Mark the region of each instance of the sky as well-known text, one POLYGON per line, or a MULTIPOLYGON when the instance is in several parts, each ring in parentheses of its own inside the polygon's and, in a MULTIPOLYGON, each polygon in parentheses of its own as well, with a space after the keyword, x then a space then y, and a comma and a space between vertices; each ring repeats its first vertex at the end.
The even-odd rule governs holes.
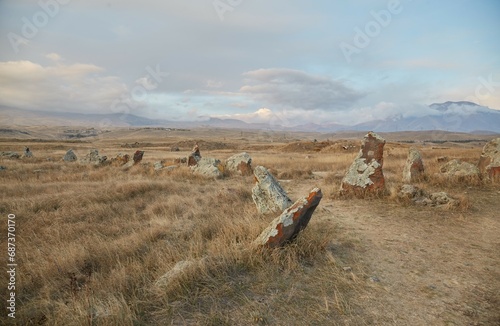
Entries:
POLYGON ((471 101, 500 111, 500 0, 353 0, 349 1, 241 0, 98 1, 94 0, 0 0, 0 107, 58 112, 134 114, 155 119, 180 120, 205 120, 211 117, 240 119, 247 122, 276 123, 287 126, 309 123, 355 124, 374 119, 417 116, 437 113, 428 107, 431 103, 450 101, 471 101))

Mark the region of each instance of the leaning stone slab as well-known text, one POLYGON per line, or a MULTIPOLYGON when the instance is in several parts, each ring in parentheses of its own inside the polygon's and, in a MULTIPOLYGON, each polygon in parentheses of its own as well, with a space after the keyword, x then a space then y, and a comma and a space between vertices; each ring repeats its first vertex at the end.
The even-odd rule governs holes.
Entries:
POLYGON ((360 151, 354 161, 351 165, 342 181, 341 188, 341 193, 352 193, 358 195, 369 193, 376 193, 384 190, 385 185, 385 181, 382 168, 383 164, 383 151, 385 143, 385 140, 374 132, 369 132, 364 138, 360 151))
POLYGON ((419 180, 423 175, 425 171, 421 154, 416 147, 410 147, 408 155, 403 171, 403 183, 409 183, 419 180))
POLYGON ((223 167, 219 159, 212 158, 206 158, 204 157, 199 160, 196 165, 191 167, 193 173, 207 177, 219 178, 223 178, 223 167))
POLYGON ((252 190, 252 197, 256 205, 259 212, 263 214, 282 211, 292 205, 292 201, 288 197, 285 191, 271 173, 263 166, 257 166, 254 170, 255 181, 256 183, 252 190))
POLYGON ((238 154, 232 156, 226 160, 226 168, 229 172, 241 174, 239 175, 251 175, 253 171, 252 170, 251 164, 252 160, 249 154, 245 152, 238 154))
POLYGON ((77 160, 77 156, 76 155, 73 151, 72 149, 69 149, 64 156, 63 159, 66 162, 73 162, 77 160))
POLYGON ((279 247, 292 240, 297 236, 299 232, 306 228, 311 218, 314 211, 319 204, 322 198, 322 193, 319 188, 315 188, 310 191, 309 195, 296 201, 293 205, 285 210, 282 214, 272 221, 268 227, 264 230, 254 242, 254 244, 271 248, 279 247))
POLYGON ((487 143, 483 148, 478 165, 479 171, 494 181, 500 181, 500 138, 496 138, 487 143))

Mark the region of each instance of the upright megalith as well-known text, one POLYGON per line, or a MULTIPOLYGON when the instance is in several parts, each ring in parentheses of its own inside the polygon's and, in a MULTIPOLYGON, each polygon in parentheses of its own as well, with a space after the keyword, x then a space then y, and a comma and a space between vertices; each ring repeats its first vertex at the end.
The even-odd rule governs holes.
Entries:
POLYGON ((107 156, 100 156, 97 149, 92 149, 85 157, 80 160, 81 163, 87 164, 102 165, 106 162, 107 158, 107 156))
POLYGON ((73 151, 72 149, 69 149, 64 156, 63 159, 66 162, 73 162, 77 160, 77 156, 76 155, 73 151))
POLYGON ((271 173, 263 166, 257 166, 254 170, 255 181, 256 183, 252 190, 252 197, 256 205, 259 212, 263 214, 282 211, 292 205, 292 201, 288 197, 285 191, 271 173))
POLYGON ((187 165, 189 166, 193 166, 197 165, 201 158, 201 156, 198 144, 196 143, 187 159, 187 165))
POLYGON ((243 175, 251 175, 253 171, 252 170, 251 164, 252 160, 249 154, 245 152, 238 154, 232 156, 226 160, 226 168, 229 172, 236 173, 243 175))
POLYGON ((297 236, 299 232, 306 228, 311 218, 314 211, 319 204, 322 198, 322 193, 319 188, 315 188, 310 191, 309 195, 298 200, 290 207, 284 210, 280 216, 273 220, 270 224, 259 236, 254 242, 256 245, 269 247, 272 248, 279 247, 292 240, 297 236))
POLYGON ((487 143, 483 148, 478 165, 479 171, 494 181, 500 181, 500 138, 496 138, 487 143))
POLYGON ((133 159, 134 165, 135 165, 141 162, 143 158, 143 156, 145 152, 140 150, 137 150, 134 154, 133 159))
POLYGON ((378 193, 384 190, 385 186, 385 181, 382 168, 383 166, 383 151, 385 143, 385 140, 374 132, 369 132, 364 138, 359 152, 353 163, 351 165, 341 183, 341 193, 346 194, 363 195, 369 193, 378 193))
POLYGON ((419 150, 415 147, 410 147, 408 155, 403 171, 403 183, 410 183, 420 179, 424 174, 425 171, 421 154, 419 150))
POLYGON ((33 157, 33 153, 30 151, 29 147, 25 147, 25 149, 22 157, 25 158, 31 158, 33 157))

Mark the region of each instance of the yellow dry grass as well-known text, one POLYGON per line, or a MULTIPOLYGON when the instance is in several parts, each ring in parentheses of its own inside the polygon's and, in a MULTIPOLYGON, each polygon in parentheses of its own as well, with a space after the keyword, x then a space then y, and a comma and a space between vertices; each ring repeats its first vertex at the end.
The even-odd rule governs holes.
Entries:
MULTIPOLYGON (((392 300, 405 291, 374 282, 373 274, 380 266, 374 261, 370 247, 378 243, 382 231, 373 228, 381 216, 387 216, 388 230, 398 233, 406 227, 425 230, 425 224, 437 223, 437 228, 458 230, 470 224, 473 231, 483 235, 482 242, 475 244, 489 251, 482 259, 468 258, 479 264, 487 258, 492 260, 490 265, 476 268, 478 275, 456 276, 463 288, 457 293, 450 291, 450 305, 458 305, 459 297, 467 307, 449 308, 440 323, 481 323, 485 325, 500 321, 496 304, 500 304, 498 270, 500 258, 493 250, 500 244, 478 226, 480 215, 494 231, 498 226, 498 186, 481 179, 448 179, 439 175, 437 157, 446 156, 477 163, 481 147, 467 148, 434 149, 430 146, 421 146, 427 175, 418 185, 430 191, 446 191, 460 200, 461 208, 449 211, 428 207, 422 208, 395 201, 390 195, 366 200, 337 198, 340 182, 357 151, 283 152, 284 143, 262 143, 262 134, 246 135, 246 140, 227 141, 223 136, 206 135, 205 140, 230 143, 228 147, 205 152, 201 147, 202 155, 224 159, 243 150, 250 152, 254 165, 266 165, 279 179, 294 201, 316 185, 323 189, 324 197, 307 229, 291 244, 281 249, 256 251, 249 249, 251 243, 275 216, 258 216, 251 195, 253 177, 230 176, 218 181, 193 175, 186 166, 171 171, 153 171, 152 162, 159 160, 171 161, 188 153, 189 148, 171 153, 169 146, 179 142, 181 138, 168 140, 145 135, 140 139, 153 145, 145 149, 144 163, 127 170, 111 166, 97 167, 60 161, 66 150, 72 147, 80 158, 93 147, 110 158, 121 152, 131 154, 136 150, 120 146, 134 138, 126 132, 121 139, 105 138, 83 143, 3 141, 1 149, 22 151, 24 144, 29 145, 36 158, 17 160, 0 158, 2 187, 0 202, 0 215, 15 214, 17 223, 17 299, 16 324, 24 325, 356 325, 412 323, 418 325, 440 321, 438 311, 435 317, 412 317, 412 310, 424 315, 426 298, 435 295, 431 287, 416 293, 415 307, 405 305, 406 313, 392 300), (158 286, 156 281, 181 261, 195 261, 193 265, 167 286, 158 286), (463 293, 473 283, 478 294, 467 296, 463 293), (415 216, 420 216, 423 225, 415 226, 415 216)), ((401 177, 408 145, 387 143, 384 166, 388 189, 394 192, 401 184, 401 177)), ((449 255, 460 258, 465 249, 456 247, 456 240, 450 240, 449 255)), ((394 252, 381 249, 376 261, 392 261, 394 252)), ((434 253, 429 255, 438 264, 442 256, 434 253)), ((1 286, 0 297, 6 297, 6 286, 1 286)), ((2 235, 0 247, 6 249, 6 240, 2 235)), ((407 288, 428 286, 416 282, 407 288)), ((3 314, 0 318, 7 323, 12 322, 3 314)), ((430 268, 419 273, 433 273, 430 268)), ((199 139, 199 134, 186 142, 199 139)))

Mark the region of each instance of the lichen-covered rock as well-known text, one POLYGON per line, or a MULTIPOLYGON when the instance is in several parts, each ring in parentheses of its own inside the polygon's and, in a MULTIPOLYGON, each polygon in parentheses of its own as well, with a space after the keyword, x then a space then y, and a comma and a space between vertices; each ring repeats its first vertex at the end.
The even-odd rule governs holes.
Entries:
POLYGON ((461 162, 460 160, 455 159, 448 162, 441 167, 440 171, 448 176, 454 177, 475 176, 479 175, 479 171, 478 167, 473 164, 465 162, 461 162))
POLYGON ((500 138, 496 138, 487 143, 483 148, 478 165, 480 172, 484 174, 494 181, 500 181, 500 138))
POLYGON ((271 173, 263 166, 257 166, 254 170, 255 181, 256 183, 252 190, 252 197, 256 205, 259 212, 263 214, 282 211, 292 205, 292 201, 288 197, 285 191, 271 173))
POLYGON ((130 156, 127 154, 125 154, 119 153, 116 157, 111 159, 111 164, 115 166, 122 166, 126 164, 130 161, 130 156))
POLYGON ((252 170, 251 164, 252 160, 249 154, 245 152, 238 154, 232 156, 226 160, 226 168, 229 172, 238 173, 242 175, 251 175, 253 171, 252 170))
POLYGON ((19 154, 20 153, 10 151, 6 151, 4 152, 0 152, 0 156, 4 157, 13 158, 17 159, 21 157, 19 154))
POLYGON ((88 164, 101 165, 105 163, 107 159, 107 157, 105 156, 100 156, 97 149, 92 149, 85 157, 80 160, 81 163, 88 164))
POLYGON ((201 156, 198 144, 195 144, 195 145, 192 151, 188 157, 187 160, 187 165, 189 166, 193 166, 197 165, 201 158, 201 156))
POLYGON ((417 187, 413 185, 407 184, 403 184, 405 185, 402 185, 398 193, 398 197, 401 198, 412 199, 414 198, 423 196, 425 194, 424 191, 417 187))
POLYGON ((69 149, 64 156, 63 159, 66 162, 73 162, 77 160, 77 156, 76 155, 73 151, 72 149, 69 149))
POLYGON ((344 177, 341 186, 341 193, 351 193, 357 195, 362 195, 368 193, 377 193, 384 190, 385 186, 385 181, 382 168, 383 166, 383 151, 385 143, 385 140, 374 132, 369 132, 364 138, 360 151, 344 177))
POLYGON ((133 158, 134 164, 135 165, 142 161, 143 157, 143 156, 145 152, 140 150, 137 150, 134 154, 133 158))
POLYGON ((315 188, 310 191, 309 195, 296 201, 292 206, 283 211, 283 213, 271 222, 269 226, 264 230, 254 242, 256 245, 269 247, 272 248, 279 247, 292 240, 306 227, 310 220, 314 211, 319 204, 322 198, 322 194, 320 188, 315 188))
POLYGON ((159 161, 155 162, 153 166, 155 171, 158 171, 163 169, 164 167, 163 163, 161 162, 163 161, 159 161))
POLYGON ((417 187, 413 185, 405 184, 399 189, 398 196, 401 199, 407 199, 411 200, 415 204, 421 206, 426 206, 441 207, 445 206, 450 207, 458 206, 459 202, 444 192, 429 193, 424 190, 417 187))
POLYGON ((204 176, 208 177, 219 178, 223 178, 223 166, 220 160, 213 158, 201 158, 195 166, 191 166, 193 173, 204 176))
POLYGON ((418 180, 422 177, 425 171, 421 154, 416 147, 410 147, 408 155, 403 171, 403 182, 408 183, 418 180))

